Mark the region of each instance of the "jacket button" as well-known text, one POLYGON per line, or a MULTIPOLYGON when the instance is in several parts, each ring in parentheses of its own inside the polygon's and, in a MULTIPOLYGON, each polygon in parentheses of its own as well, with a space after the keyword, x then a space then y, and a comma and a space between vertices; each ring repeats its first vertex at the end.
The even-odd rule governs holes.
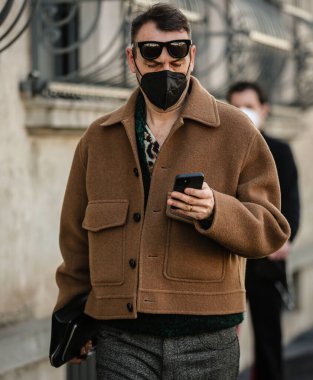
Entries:
POLYGON ((138 177, 139 177, 139 172, 137 168, 134 168, 133 171, 135 176, 138 177))
POLYGON ((139 213, 134 213, 133 216, 133 218, 135 222, 139 222, 141 219, 141 214, 139 213))
POLYGON ((133 305, 130 303, 128 303, 127 306, 128 311, 131 312, 133 311, 133 305))
POLYGON ((130 259, 129 262, 129 264, 132 269, 136 268, 136 260, 134 259, 130 259))

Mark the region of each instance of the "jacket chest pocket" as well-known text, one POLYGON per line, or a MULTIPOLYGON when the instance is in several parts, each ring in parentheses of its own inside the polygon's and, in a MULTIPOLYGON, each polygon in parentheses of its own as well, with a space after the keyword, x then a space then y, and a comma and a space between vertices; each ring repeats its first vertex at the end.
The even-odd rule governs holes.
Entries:
POLYGON ((84 229, 88 230, 89 252, 89 259, 91 282, 94 285, 121 285, 124 280, 124 263, 125 249, 126 231, 125 226, 129 204, 127 200, 100 200, 89 202, 86 211, 82 226, 84 229))

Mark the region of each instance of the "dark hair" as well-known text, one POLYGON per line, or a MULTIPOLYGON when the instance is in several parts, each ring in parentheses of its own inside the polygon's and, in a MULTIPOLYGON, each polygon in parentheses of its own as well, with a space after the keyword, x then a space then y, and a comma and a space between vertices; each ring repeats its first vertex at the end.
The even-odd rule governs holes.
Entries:
POLYGON ((132 21, 131 28, 131 43, 133 43, 138 32, 143 25, 149 22, 154 22, 159 30, 164 31, 179 31, 183 29, 191 36, 191 27, 185 15, 177 8, 169 4, 161 3, 157 3, 149 8, 148 10, 143 13, 139 15, 132 21))
POLYGON ((241 82, 237 82, 230 86, 227 93, 226 98, 229 103, 233 94, 238 92, 242 92, 246 90, 251 90, 255 91, 261 104, 267 103, 268 101, 267 95, 266 95, 261 87, 258 83, 254 82, 244 81, 239 81, 241 82))

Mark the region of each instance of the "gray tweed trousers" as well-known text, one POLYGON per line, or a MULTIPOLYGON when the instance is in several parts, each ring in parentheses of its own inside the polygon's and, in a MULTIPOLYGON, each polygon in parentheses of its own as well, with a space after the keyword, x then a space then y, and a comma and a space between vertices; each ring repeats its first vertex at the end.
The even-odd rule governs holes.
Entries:
POLYGON ((100 329, 98 337, 96 353, 97 380, 118 380, 122 379, 135 380, 232 380, 238 379, 240 353, 237 335, 235 328, 230 328, 214 332, 189 336, 169 338, 165 338, 148 335, 128 333, 118 329, 103 325, 100 329))

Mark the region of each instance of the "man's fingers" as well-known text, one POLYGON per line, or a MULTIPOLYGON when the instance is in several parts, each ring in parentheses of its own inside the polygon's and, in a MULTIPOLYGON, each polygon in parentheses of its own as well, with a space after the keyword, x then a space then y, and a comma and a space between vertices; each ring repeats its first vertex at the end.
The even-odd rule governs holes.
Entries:
POLYGON ((80 357, 76 357, 70 360, 69 363, 72 364, 79 364, 84 361, 87 357, 88 353, 92 350, 92 341, 90 340, 81 348, 80 353, 80 357))
POLYGON ((90 340, 88 341, 87 341, 83 347, 82 347, 80 352, 81 356, 84 356, 88 354, 88 352, 92 350, 92 341, 90 340))
POLYGON ((175 210, 176 212, 176 213, 187 216, 191 217, 197 220, 201 220, 206 218, 206 214, 201 210, 203 209, 192 208, 192 210, 191 211, 187 211, 179 209, 175 210))
POLYGON ((211 197, 212 191, 206 182, 204 182, 202 188, 203 189, 186 188, 185 190, 185 194, 201 199, 206 199, 211 197))
POLYGON ((189 205, 194 205, 198 200, 197 198, 193 198, 185 194, 178 192, 174 192, 171 194, 171 198, 175 200, 177 202, 183 203, 189 205))
MULTIPOLYGON (((204 196, 200 197, 196 197, 190 194, 190 195, 178 192, 172 192, 171 194, 171 198, 182 202, 189 205, 206 206, 207 203, 210 198, 211 198, 209 193, 204 196)), ((194 190, 196 189, 191 189, 194 190)), ((196 190, 199 191, 201 190, 196 190)))
POLYGON ((186 203, 188 202, 182 202, 176 199, 169 199, 168 202, 169 205, 175 207, 180 210, 188 212, 189 212, 196 206, 191 206, 193 205, 186 203))
POLYGON ((214 206, 214 198, 213 193, 210 187, 204 182, 202 190, 189 188, 185 189, 185 193, 173 191, 167 201, 167 204, 177 209, 176 212, 179 212, 184 215, 190 216, 195 219, 199 220, 206 219, 211 213, 214 206))
POLYGON ((83 360, 80 358, 76 357, 72 359, 68 362, 71 364, 80 364, 83 360))

